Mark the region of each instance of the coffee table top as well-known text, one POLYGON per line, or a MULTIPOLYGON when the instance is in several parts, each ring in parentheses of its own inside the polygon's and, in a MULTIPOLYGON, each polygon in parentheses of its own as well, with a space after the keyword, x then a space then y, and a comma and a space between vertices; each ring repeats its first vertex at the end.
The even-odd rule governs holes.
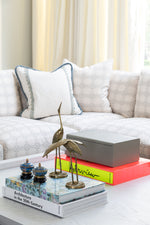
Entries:
MULTIPOLYGON (((150 223, 150 215, 149 211, 150 205, 150 176, 148 176, 118 185, 114 186, 106 185, 106 189, 108 192, 108 204, 101 206, 96 205, 83 212, 79 212, 69 217, 61 219, 53 215, 46 213, 16 202, 10 200, 2 197, 2 187, 5 182, 5 177, 11 176, 20 174, 20 170, 18 166, 17 168, 8 169, 0 170, 0 224, 15 225, 19 224, 28 225, 30 224, 35 225, 47 225, 51 224, 64 225, 76 224, 83 225, 99 224, 110 225, 146 225, 150 223), (14 224, 11 220, 10 224, 8 219, 15 221, 14 224), (4 215, 7 219, 2 218, 4 215), (7 221, 7 224, 2 221, 7 221)), ((43 163, 42 164, 43 166, 48 167, 53 167, 54 163, 54 159, 43 163)))

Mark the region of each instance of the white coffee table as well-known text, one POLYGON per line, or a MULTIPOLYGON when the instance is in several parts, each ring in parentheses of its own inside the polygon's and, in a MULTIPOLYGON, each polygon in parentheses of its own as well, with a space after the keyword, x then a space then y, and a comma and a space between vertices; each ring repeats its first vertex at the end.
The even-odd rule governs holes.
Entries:
MULTIPOLYGON (((0 170, 0 225, 16 225, 20 224, 27 225, 60 225, 92 225, 96 224, 109 225, 150 225, 150 176, 148 176, 141 178, 128 182, 115 186, 106 185, 106 189, 108 192, 108 204, 100 207, 97 205, 83 212, 79 212, 69 217, 61 219, 57 217, 52 215, 21 204, 2 197, 2 187, 5 181, 5 177, 19 175, 20 171, 19 167, 15 168, 0 170)), ((42 163, 43 166, 48 167, 53 167, 55 161, 51 160, 42 163)))

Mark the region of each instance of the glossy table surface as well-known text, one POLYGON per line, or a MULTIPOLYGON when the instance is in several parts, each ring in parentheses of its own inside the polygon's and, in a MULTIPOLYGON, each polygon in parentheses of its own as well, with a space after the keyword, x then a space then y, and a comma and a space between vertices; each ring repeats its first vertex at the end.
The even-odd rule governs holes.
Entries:
MULTIPOLYGON (((91 208, 91 207, 87 210, 62 219, 55 216, 35 209, 2 197, 2 186, 4 186, 5 178, 13 175, 14 176, 20 174, 20 170, 18 166, 13 168, 3 169, 0 170, 0 225, 15 225, 19 224, 28 225, 56 225, 90 225, 94 224, 111 225, 150 225, 150 176, 148 176, 118 185, 114 186, 106 185, 106 189, 108 192, 108 202, 105 206, 100 206, 96 205, 91 208)), ((51 161, 42 162, 42 165, 49 168, 54 166, 54 160, 49 160, 51 161)))

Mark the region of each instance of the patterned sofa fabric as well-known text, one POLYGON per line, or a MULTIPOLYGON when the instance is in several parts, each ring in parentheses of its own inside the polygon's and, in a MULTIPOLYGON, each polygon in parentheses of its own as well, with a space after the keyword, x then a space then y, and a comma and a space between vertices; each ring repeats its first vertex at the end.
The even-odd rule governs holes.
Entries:
MULTIPOLYGON (((62 115, 62 119, 64 126, 75 129, 76 130, 92 129, 96 127, 96 129, 101 129, 101 125, 109 122, 110 121, 114 121, 119 119, 123 119, 124 117, 120 115, 112 113, 105 113, 87 112, 83 112, 82 115, 62 115)), ((42 119, 42 121, 59 124, 59 120, 58 116, 51 116, 53 117, 49 117, 42 119)))
POLYGON ((113 112, 121 115, 125 117, 133 117, 134 113, 135 104, 136 100, 136 96, 138 84, 138 82, 140 75, 136 73, 127 72, 123 71, 113 71, 110 82, 109 93, 109 99, 111 107, 113 112))
MULTIPOLYGON (((84 113, 80 116, 62 116, 63 123, 65 126, 72 127, 77 130, 92 129, 99 129, 113 132, 117 134, 117 133, 135 137, 140 138, 140 155, 141 157, 150 158, 150 119, 142 118, 126 118, 120 115, 112 113, 84 113)), ((58 117, 55 116, 53 117, 46 118, 41 120, 44 121, 48 121, 51 123, 55 123, 55 124, 59 123, 59 121, 58 117)))
POLYGON ((19 86, 15 75, 14 70, 3 70, 1 71, 0 72, 0 116, 15 116, 20 114, 22 109, 20 98, 19 90, 19 86))
MULTIPOLYGON (((0 147, 3 146, 4 151, 4 159, 6 159, 23 156, 40 153, 42 154, 49 145, 51 144, 53 135, 56 130, 59 129, 59 120, 58 116, 55 116, 47 118, 41 120, 43 121, 34 120, 18 117, 0 117, 0 147)), ((140 138, 141 142, 140 147, 140 156, 150 158, 150 123, 150 119, 142 118, 125 118, 119 115, 111 113, 83 113, 81 116, 75 115, 62 116, 62 120, 64 125, 65 136, 68 133, 72 133, 78 130, 91 129, 98 129, 111 131, 122 134, 126 135, 140 138)))
POLYGON ((74 95, 76 98, 79 104, 84 112, 105 112, 107 113, 112 112, 108 98, 108 93, 110 78, 112 71, 112 67, 113 61, 111 60, 106 61, 102 62, 89 66, 82 67, 82 68, 71 62, 66 59, 64 59, 63 63, 70 63, 73 67, 73 87, 74 95))
POLYGON ((105 124, 102 124, 100 129, 105 130, 107 130, 115 133, 123 134, 128 136, 140 138, 140 156, 142 157, 149 158, 150 160, 150 119, 146 118, 124 118, 126 119, 112 121, 105 124))
POLYGON ((135 112, 134 116, 137 117, 139 117, 150 118, 150 70, 143 70, 141 73, 141 74, 138 85, 137 95, 136 99, 135 112))
MULTIPOLYGON (((41 153, 41 156, 47 148, 48 148, 52 141, 53 134, 59 129, 60 125, 58 124, 44 123, 41 121, 23 118, 15 116, 13 117, 9 116, 11 117, 0 117, 0 146, 3 146, 4 159, 8 159, 23 156, 41 153)), ((74 132, 74 130, 70 128, 64 127, 64 136, 65 138, 65 134, 70 132, 74 132)))
POLYGON ((4 146, 0 145, 0 160, 3 160, 4 159, 3 152, 3 147, 4 146))

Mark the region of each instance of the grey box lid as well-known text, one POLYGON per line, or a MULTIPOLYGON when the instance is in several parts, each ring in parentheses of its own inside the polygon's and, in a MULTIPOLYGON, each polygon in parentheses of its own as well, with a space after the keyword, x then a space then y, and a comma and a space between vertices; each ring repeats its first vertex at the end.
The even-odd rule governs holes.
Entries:
POLYGON ((92 129, 94 130, 84 130, 77 132, 69 134, 67 135, 70 135, 74 137, 74 140, 76 137, 82 139, 84 138, 87 141, 89 141, 97 143, 101 143, 109 145, 117 144, 118 143, 125 142, 133 140, 139 140, 139 138, 132 137, 124 135, 118 134, 120 133, 112 132, 104 130, 92 129))

